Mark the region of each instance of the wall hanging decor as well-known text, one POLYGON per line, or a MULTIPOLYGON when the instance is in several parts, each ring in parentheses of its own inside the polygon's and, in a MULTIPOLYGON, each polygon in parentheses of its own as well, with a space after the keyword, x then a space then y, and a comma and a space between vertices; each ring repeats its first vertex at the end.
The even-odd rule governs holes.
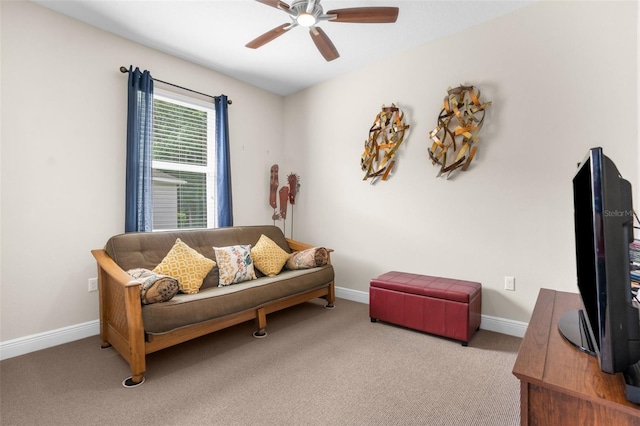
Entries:
POLYGON ((275 226, 275 221, 279 220, 283 220, 284 232, 286 229, 286 223, 288 204, 291 204, 291 230, 290 237, 293 238, 293 207, 295 203, 296 196, 300 188, 300 177, 295 173, 290 173, 287 177, 287 184, 278 189, 279 183, 279 166, 275 164, 270 167, 270 180, 269 203, 274 210, 272 216, 275 226))
POLYGON ((370 129, 368 138, 365 142, 365 148, 361 158, 361 169, 366 172, 363 180, 371 179, 369 184, 373 184, 380 178, 385 182, 388 178, 395 163, 396 152, 400 146, 405 136, 406 131, 411 126, 404 122, 404 113, 392 103, 391 107, 382 106, 382 110, 376 117, 373 124, 370 129))
POLYGON ((436 128, 430 131, 429 135, 433 142, 428 151, 432 164, 440 166, 437 177, 444 176, 448 179, 455 170, 460 169, 466 172, 477 151, 478 135, 484 121, 486 108, 490 106, 491 102, 481 103, 480 98, 480 90, 473 86, 465 86, 461 85, 455 88, 448 88, 448 94, 444 99, 443 106, 438 116, 436 128))

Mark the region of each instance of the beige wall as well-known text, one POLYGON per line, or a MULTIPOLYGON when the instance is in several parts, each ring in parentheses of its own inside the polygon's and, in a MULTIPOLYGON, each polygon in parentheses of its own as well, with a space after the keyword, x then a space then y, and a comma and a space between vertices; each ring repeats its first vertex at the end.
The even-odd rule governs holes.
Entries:
POLYGON ((527 323, 540 287, 576 292, 571 178, 577 164, 592 146, 602 146, 628 180, 639 189, 638 175, 637 22, 636 2, 542 2, 444 39, 401 54, 396 57, 285 98, 286 168, 300 171, 302 184, 296 214, 296 238, 335 248, 336 285, 366 292, 369 279, 390 269, 480 281, 483 285, 483 314, 527 323), (479 151, 470 170, 448 181, 436 178, 437 169, 427 160, 428 132, 434 127, 447 87, 473 83, 482 90, 482 100, 492 100, 480 138, 479 151), (381 105, 395 103, 404 110, 412 127, 400 150, 394 177, 373 186, 363 181, 359 163, 368 131, 381 105), (516 277, 516 292, 505 292, 503 282, 505 275, 516 277))
POLYGON ((96 276, 95 264, 89 250, 102 247, 108 237, 124 230, 124 183, 127 76, 119 71, 119 66, 132 64, 151 71, 153 76, 206 93, 227 95, 234 102, 230 107, 230 124, 235 223, 240 225, 270 223, 271 210, 266 202, 256 205, 255 199, 267 199, 269 166, 282 156, 283 98, 203 68, 133 43, 28 2, 1 2, 2 93, 1 170, 2 235, 0 342, 79 324, 98 319, 98 295, 87 291, 87 279, 96 276))

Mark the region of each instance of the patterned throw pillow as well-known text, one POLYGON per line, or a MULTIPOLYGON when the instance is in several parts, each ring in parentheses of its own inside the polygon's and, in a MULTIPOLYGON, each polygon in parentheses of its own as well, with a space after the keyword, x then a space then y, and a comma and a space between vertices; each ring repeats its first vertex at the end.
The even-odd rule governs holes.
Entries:
POLYGON ((327 265, 329 256, 327 250, 323 247, 315 247, 312 248, 292 253, 285 267, 290 270, 305 269, 327 265))
POLYGON ((175 244, 159 265, 153 269, 153 273, 163 274, 177 279, 180 289, 183 293, 190 294, 198 293, 204 279, 209 272, 216 264, 213 260, 207 258, 202 255, 177 238, 175 244))
POLYGON ((277 275, 282 269, 289 258, 290 254, 285 251, 272 240, 263 234, 253 248, 251 248, 251 257, 253 260, 256 268, 264 274, 270 277, 277 275))
POLYGON ((141 282, 140 289, 141 304, 150 304, 168 301, 174 297, 179 292, 179 286, 177 281, 175 278, 160 274, 157 274, 147 269, 141 268, 135 268, 126 272, 130 275, 141 282))
POLYGON ((237 246, 219 247, 213 247, 215 253, 219 271, 219 287, 250 280, 258 279, 255 274, 254 265, 250 253, 251 245, 235 245, 237 246))

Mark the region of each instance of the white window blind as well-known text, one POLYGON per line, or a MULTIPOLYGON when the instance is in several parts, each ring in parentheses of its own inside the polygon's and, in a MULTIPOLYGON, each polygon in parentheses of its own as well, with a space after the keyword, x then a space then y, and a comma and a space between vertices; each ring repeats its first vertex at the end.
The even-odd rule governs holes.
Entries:
POLYGON ((213 104, 209 104, 156 89, 154 95, 153 128, 153 230, 162 230, 215 227, 214 185, 215 179, 215 158, 214 133, 215 113, 213 104))

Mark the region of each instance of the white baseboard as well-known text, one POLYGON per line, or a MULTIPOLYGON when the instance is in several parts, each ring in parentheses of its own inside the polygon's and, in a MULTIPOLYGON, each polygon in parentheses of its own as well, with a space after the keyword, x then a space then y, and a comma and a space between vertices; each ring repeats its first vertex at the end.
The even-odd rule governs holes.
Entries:
POLYGON ((528 323, 485 315, 481 315, 481 324, 480 328, 484 330, 491 331, 522 338, 524 335, 528 326, 528 323))
POLYGON ((369 294, 370 293, 366 292, 339 287, 335 286, 335 293, 337 298, 340 298, 365 304, 369 304, 369 294))
POLYGON ((0 360, 4 360, 10 358, 48 348, 99 334, 100 332, 100 324, 99 320, 95 320, 88 322, 79 324, 15 339, 3 342, 0 342, 0 360))
MULTIPOLYGON (((517 337, 523 337, 527 328, 528 323, 501 318, 486 315, 482 315, 480 328, 484 330, 496 332, 517 337)), ((335 288, 336 297, 365 304, 369 304, 369 293, 340 287, 335 288)))
MULTIPOLYGON (((100 324, 98 320, 88 322, 53 330, 7 341, 0 343, 0 360, 11 358, 77 340, 100 334, 100 324)), ((519 337, 523 337, 527 327, 527 323, 485 315, 481 316, 481 329, 519 337)), ((335 287, 336 297, 364 304, 369 304, 369 293, 340 287, 335 287)))

